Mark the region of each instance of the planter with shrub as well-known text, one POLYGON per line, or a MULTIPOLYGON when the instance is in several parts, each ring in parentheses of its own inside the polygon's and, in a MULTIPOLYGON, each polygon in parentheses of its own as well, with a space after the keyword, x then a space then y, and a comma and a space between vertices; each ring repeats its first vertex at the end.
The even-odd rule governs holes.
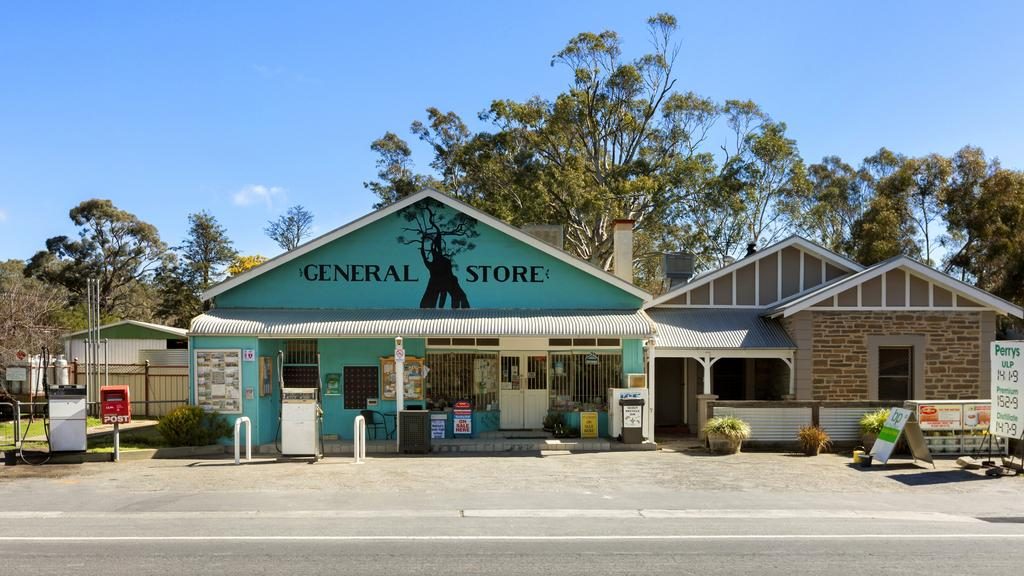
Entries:
POLYGON ((882 408, 872 412, 864 414, 859 421, 860 430, 865 451, 869 452, 889 415, 890 410, 886 408, 882 408))
POLYGON ((827 450, 831 445, 831 439, 827 432, 819 426, 810 425, 800 428, 797 435, 798 440, 805 455, 812 456, 817 456, 823 450, 827 450))
POLYGON ((734 454, 740 451, 742 441, 750 437, 750 428, 747 423, 733 416, 723 416, 709 419, 703 430, 709 450, 716 454, 734 454))
POLYGON ((216 412, 207 412, 198 406, 183 406, 175 409, 165 416, 161 418, 156 428, 168 445, 173 447, 188 446, 205 446, 217 443, 220 438, 229 436, 234 432, 223 416, 216 412))

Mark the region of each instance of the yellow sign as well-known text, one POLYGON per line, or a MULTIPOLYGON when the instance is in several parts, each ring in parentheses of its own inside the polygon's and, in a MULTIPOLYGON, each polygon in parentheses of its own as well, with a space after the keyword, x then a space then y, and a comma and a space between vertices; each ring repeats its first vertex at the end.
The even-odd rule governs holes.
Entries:
POLYGON ((598 438, 598 416, 597 412, 580 412, 580 424, 581 438, 598 438))

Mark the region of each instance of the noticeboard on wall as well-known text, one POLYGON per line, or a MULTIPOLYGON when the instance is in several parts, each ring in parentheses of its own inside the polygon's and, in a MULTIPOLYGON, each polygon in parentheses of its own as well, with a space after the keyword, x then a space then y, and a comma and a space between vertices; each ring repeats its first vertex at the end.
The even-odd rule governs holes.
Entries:
POLYGON ((206 349, 194 351, 195 387, 195 404, 207 411, 215 411, 225 414, 237 414, 242 412, 241 349, 206 349))
MULTIPOLYGON (((424 400, 424 380, 426 375, 423 358, 407 356, 404 365, 404 400, 424 400)), ((381 357, 382 389, 382 398, 386 400, 396 400, 395 361, 393 357, 381 357)))

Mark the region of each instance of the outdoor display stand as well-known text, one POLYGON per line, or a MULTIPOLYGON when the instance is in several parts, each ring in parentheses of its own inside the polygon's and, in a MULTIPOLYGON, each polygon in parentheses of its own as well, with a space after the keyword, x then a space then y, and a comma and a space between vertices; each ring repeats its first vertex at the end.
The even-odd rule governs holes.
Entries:
POLYGON ((902 408, 892 408, 889 415, 871 449, 870 456, 882 464, 886 464, 901 437, 906 438, 914 460, 922 460, 935 466, 913 411, 902 408))
POLYGON ((975 454, 991 451, 997 453, 1005 452, 1006 444, 1002 438, 987 435, 991 419, 991 400, 932 400, 930 401, 906 401, 904 407, 914 412, 929 450, 933 454, 947 454, 952 455, 975 454))

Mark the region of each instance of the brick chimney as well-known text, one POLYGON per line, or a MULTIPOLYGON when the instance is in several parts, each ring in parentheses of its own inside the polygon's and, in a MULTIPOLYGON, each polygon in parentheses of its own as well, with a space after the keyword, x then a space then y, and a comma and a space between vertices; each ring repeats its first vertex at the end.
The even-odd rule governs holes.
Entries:
POLYGON ((633 283, 633 236, 634 220, 624 219, 619 219, 614 221, 613 228, 613 258, 614 274, 627 282, 633 283))

